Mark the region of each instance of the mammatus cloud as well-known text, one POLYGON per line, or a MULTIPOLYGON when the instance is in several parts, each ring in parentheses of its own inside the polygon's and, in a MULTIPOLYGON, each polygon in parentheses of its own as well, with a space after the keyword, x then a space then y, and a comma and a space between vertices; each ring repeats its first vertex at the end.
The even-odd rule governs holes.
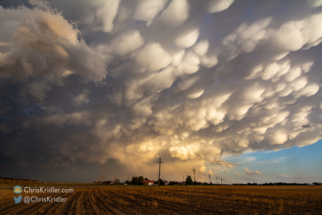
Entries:
MULTIPOLYGON (((2 10, 0 28, 6 32, 1 35, 2 43, 6 43, 10 45, 4 45, 8 51, 1 53, 0 60, 1 71, 0 75, 2 79, 10 77, 25 79, 37 76, 45 77, 56 84, 61 86, 65 85, 63 79, 74 73, 83 75, 85 77, 95 81, 101 81, 106 75, 105 66, 103 62, 97 58, 98 54, 88 47, 83 39, 78 38, 80 32, 76 29, 60 14, 49 9, 45 10, 38 8, 31 10, 24 7, 19 7, 16 9, 11 8, 2 10)), ((42 86, 41 83, 29 83, 29 92, 40 99, 44 99, 41 95, 45 95, 51 86, 42 86)))
MULTIPOLYGON (((9 92, 17 100, 1 99, 1 110, 39 123, 44 126, 33 126, 28 120, 21 123, 12 119, 2 122, 0 127, 3 137, 1 142, 2 156, 12 159, 30 160, 35 159, 19 153, 13 154, 11 150, 21 143, 21 150, 32 147, 47 152, 42 165, 69 166, 76 162, 103 163, 110 159, 115 159, 124 165, 142 165, 160 155, 170 161, 203 161, 233 169, 236 164, 221 160, 222 155, 240 154, 247 150, 277 150, 293 146, 303 146, 312 144, 322 137, 322 111, 320 62, 322 34, 321 27, 322 19, 320 1, 293 1, 285 6, 285 2, 245 1, 222 0, 218 1, 154 0, 130 1, 123 0, 75 1, 34 1, 32 7, 1 8, 0 18, 0 92, 9 92), (143 160, 139 164, 135 162, 138 157, 143 160)), ((256 171, 248 174, 263 174, 256 171)))
POLYGON ((257 170, 253 172, 253 171, 250 170, 245 167, 243 169, 245 172, 245 174, 250 175, 265 175, 265 173, 262 173, 258 171, 257 170))

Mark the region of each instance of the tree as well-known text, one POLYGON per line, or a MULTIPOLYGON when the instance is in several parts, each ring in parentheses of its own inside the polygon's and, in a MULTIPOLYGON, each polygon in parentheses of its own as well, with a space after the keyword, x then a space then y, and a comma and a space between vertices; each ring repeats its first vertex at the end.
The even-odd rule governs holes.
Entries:
POLYGON ((144 181, 144 177, 143 176, 139 176, 138 179, 138 184, 140 185, 144 184, 141 182, 144 181))
POLYGON ((115 179, 114 182, 114 184, 120 184, 120 180, 119 179, 115 179))
POLYGON ((186 180, 185 181, 186 185, 192 185, 193 184, 193 180, 192 180, 191 176, 187 176, 186 180))
MULTIPOLYGON (((161 179, 160 180, 160 185, 165 185, 165 181, 161 179)), ((159 179, 156 183, 158 184, 159 179)))
POLYGON ((132 185, 138 185, 138 177, 134 176, 133 175, 132 179, 131 183, 132 181, 132 185))
POLYGON ((142 181, 144 181, 144 177, 142 176, 138 176, 140 177, 133 176, 132 179, 132 181, 131 181, 133 185, 138 185, 142 184, 142 181))

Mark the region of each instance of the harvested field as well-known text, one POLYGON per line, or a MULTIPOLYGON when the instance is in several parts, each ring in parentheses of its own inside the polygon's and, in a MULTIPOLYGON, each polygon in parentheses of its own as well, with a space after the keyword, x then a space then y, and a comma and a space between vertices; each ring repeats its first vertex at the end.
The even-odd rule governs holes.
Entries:
POLYGON ((0 179, 0 184, 8 184, 13 185, 17 184, 24 185, 36 185, 41 184, 37 181, 33 180, 22 180, 18 179, 20 180, 15 179, 11 180, 12 179, 0 179))
MULTIPOLYGON (((18 204, 14 204, 13 198, 14 194, 12 189, 4 189, 0 190, 0 215, 5 214, 113 214, 322 214, 322 186, 278 186, 274 187, 254 186, 233 186, 191 187, 171 187, 167 186, 159 189, 155 187, 139 188, 103 188, 75 189, 75 192, 71 194, 31 194, 40 197, 43 196, 55 196, 68 197, 67 202, 63 203, 34 203, 26 204, 22 202, 18 204)), ((32 196, 26 194, 21 195, 32 196)))

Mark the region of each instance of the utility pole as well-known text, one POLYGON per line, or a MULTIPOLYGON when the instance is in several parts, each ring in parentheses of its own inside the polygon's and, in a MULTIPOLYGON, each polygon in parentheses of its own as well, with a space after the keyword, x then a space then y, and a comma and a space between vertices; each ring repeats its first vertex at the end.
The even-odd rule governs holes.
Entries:
POLYGON ((216 176, 216 182, 218 186, 218 181, 216 176))
POLYGON ((158 183, 158 188, 160 188, 160 175, 161 163, 164 163, 161 161, 161 157, 159 157, 159 161, 156 163, 159 163, 159 176, 158 174, 159 178, 158 183))
POLYGON ((194 173, 194 181, 196 187, 195 174, 196 169, 194 167, 192 170, 194 173))
POLYGON ((209 175, 209 185, 210 183, 210 173, 209 175))
POLYGON ((221 186, 222 184, 222 177, 221 179, 221 186))

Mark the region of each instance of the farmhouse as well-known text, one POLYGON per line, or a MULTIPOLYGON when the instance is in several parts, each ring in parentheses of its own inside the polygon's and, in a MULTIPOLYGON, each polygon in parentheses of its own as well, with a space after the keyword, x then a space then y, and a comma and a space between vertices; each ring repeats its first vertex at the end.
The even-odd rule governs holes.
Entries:
POLYGON ((150 180, 146 180, 142 181, 143 185, 148 186, 153 186, 155 182, 156 181, 150 180))

